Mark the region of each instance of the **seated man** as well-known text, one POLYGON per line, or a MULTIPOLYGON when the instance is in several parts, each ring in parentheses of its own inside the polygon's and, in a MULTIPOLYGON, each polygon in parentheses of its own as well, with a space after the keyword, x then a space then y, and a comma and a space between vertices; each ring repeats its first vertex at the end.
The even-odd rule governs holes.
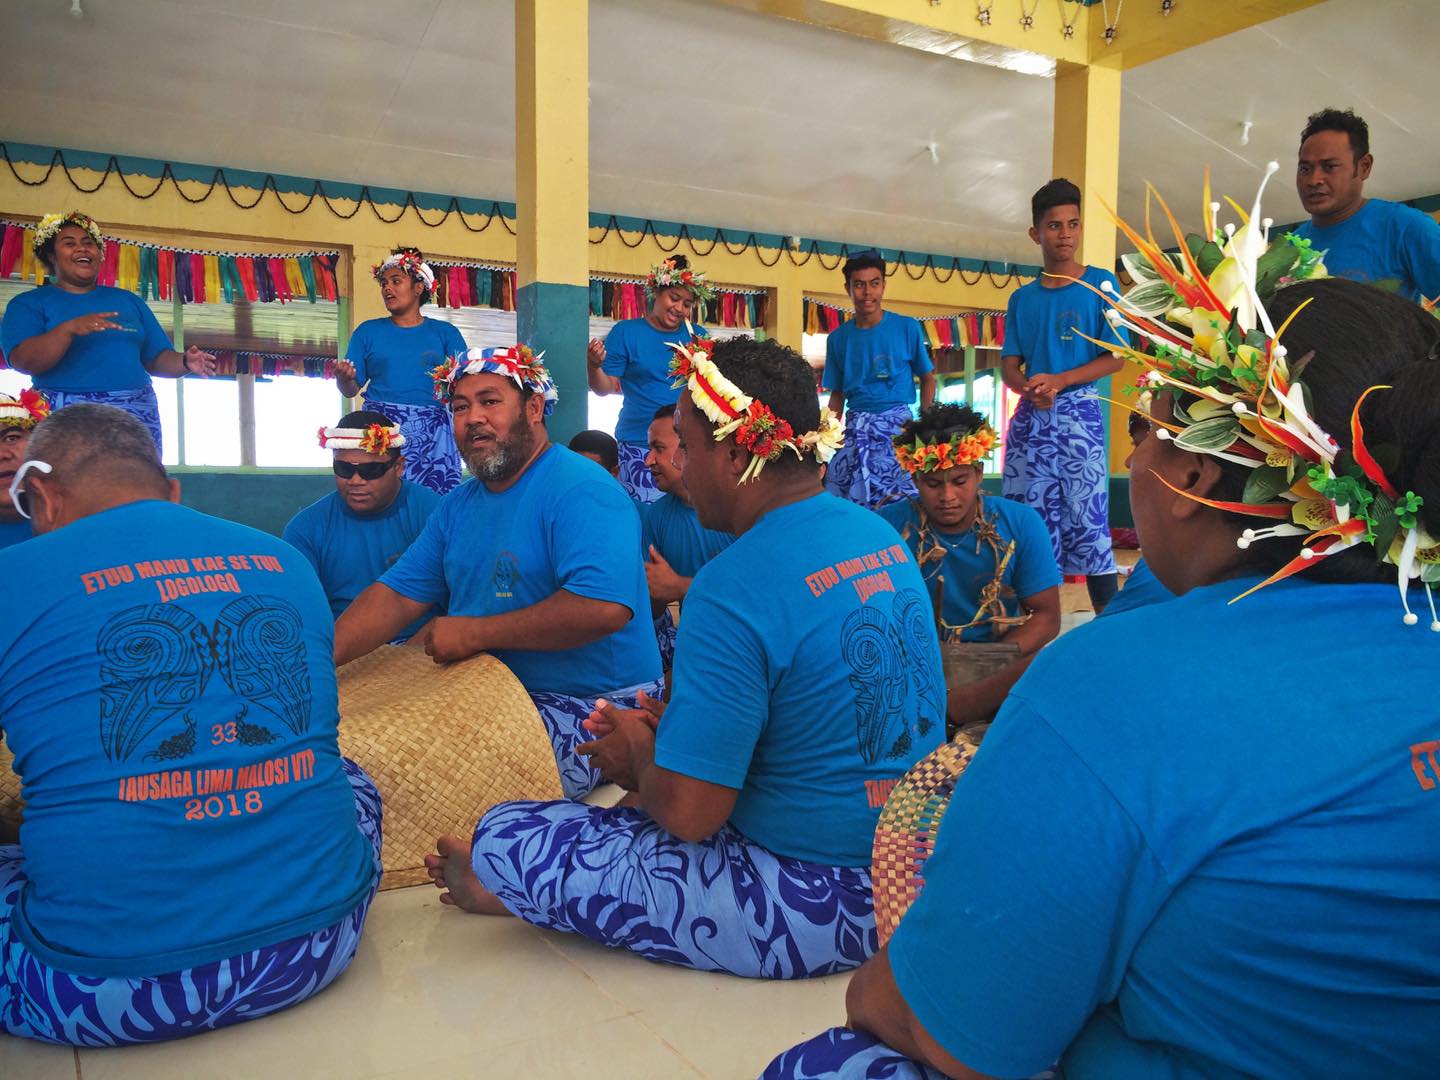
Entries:
POLYGON ((682 601, 698 569, 735 541, 733 535, 703 528, 691 503, 675 458, 679 441, 675 423, 675 406, 665 405, 656 410, 648 431, 648 451, 645 461, 661 497, 645 506, 643 512, 642 545, 646 561, 645 568, 663 669, 672 669, 676 629, 668 605, 682 601))
MULTIPOLYGON (((40 392, 30 389, 22 390, 18 399, 0 392, 0 490, 6 490, 24 459, 30 434, 34 427, 49 414, 49 404, 40 392)), ((30 521, 23 516, 7 497, 0 500, 0 548, 8 547, 28 539, 33 535, 30 521)))
POLYGON ((980 414, 967 407, 944 403, 922 411, 920 418, 906 423, 894 440, 898 462, 915 480, 920 497, 887 505, 878 512, 902 534, 924 573, 943 638, 978 642, 1003 641, 1018 645, 1022 659, 979 681, 949 688, 949 719, 952 730, 990 720, 1037 650, 1057 636, 1060 626, 1060 576, 1043 518, 1028 506, 1001 498, 986 500, 982 493, 983 459, 996 444, 995 432, 980 414))
POLYGON ((603 431, 591 429, 582 431, 573 436, 568 445, 569 449, 597 463, 611 475, 618 478, 620 469, 618 444, 613 436, 603 431))
POLYGON ((800 978, 853 968, 878 947, 868 867, 879 807, 898 778, 942 741, 944 700, 938 644, 919 571, 893 531, 868 510, 822 492, 816 464, 839 444, 839 425, 818 407, 810 368, 796 353, 774 342, 737 338, 680 355, 675 370, 686 386, 678 408, 684 479, 703 526, 737 535, 736 542, 700 570, 686 596, 670 706, 635 711, 604 705, 590 721, 598 739, 581 750, 602 762, 606 776, 639 793, 639 807, 606 809, 567 802, 500 803, 481 818, 472 842, 444 836, 426 863, 445 900, 473 913, 506 914, 661 961, 750 977, 800 978))
POLYGON ((75 403, 39 424, 11 488, 16 508, 33 519, 36 538, 0 553, 0 573, 22 591, 24 615, 0 626, 0 713, 26 803, 22 845, 0 846, 0 1032, 52 1042, 88 1046, 161 1041, 261 1016, 304 1000, 333 981, 352 960, 380 872, 380 801, 375 786, 337 750, 338 710, 328 606, 313 573, 293 549, 270 535, 175 505, 179 487, 165 475, 149 432, 138 419, 111 406, 75 403))
MULTIPOLYGON (((298 512, 285 527, 282 538, 297 548, 314 567, 337 619, 351 603, 399 558, 419 534, 442 497, 428 487, 405 479, 404 437, 399 426, 383 413, 357 410, 343 417, 335 427, 320 429, 320 446, 332 450, 336 491, 298 512)), ((396 641, 408 640, 434 611, 430 610, 400 632, 396 641)))
POLYGON ((572 451, 549 442, 545 422, 557 397, 547 372, 527 347, 471 349, 435 372, 438 396, 450 406, 455 439, 473 477, 447 496, 410 549, 341 616, 336 628, 336 663, 341 664, 372 651, 437 603, 445 602, 449 615, 435 619, 425 632, 426 650, 440 664, 490 652, 512 670, 535 702, 554 745, 563 791, 572 798, 585 794, 599 783, 598 769, 575 754, 585 736, 582 725, 599 697, 637 704, 640 692, 661 694, 659 655, 647 618, 648 602, 641 566, 633 554, 640 542, 640 522, 623 488, 572 451))

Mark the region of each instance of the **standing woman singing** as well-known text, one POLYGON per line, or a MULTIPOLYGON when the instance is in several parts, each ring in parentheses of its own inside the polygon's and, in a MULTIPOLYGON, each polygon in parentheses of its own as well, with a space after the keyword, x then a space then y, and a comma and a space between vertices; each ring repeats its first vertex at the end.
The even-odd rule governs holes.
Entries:
POLYGON ((418 248, 400 247, 372 270, 389 317, 363 321, 351 336, 345 359, 336 363, 337 385, 347 398, 365 392, 367 409, 378 410, 399 424, 406 442, 405 478, 444 495, 460 484, 461 468, 447 409, 435 401, 432 370, 444 364, 448 357, 465 354, 467 347, 459 331, 451 324, 422 316, 419 309, 433 297, 435 275, 418 248))
POLYGON ((645 317, 624 320, 615 324, 604 341, 592 340, 587 351, 590 390, 601 396, 622 392, 624 400, 614 434, 620 450, 620 481, 632 498, 645 503, 657 500, 661 494, 646 463, 649 428, 659 407, 677 404, 680 391, 671 385, 670 362, 676 351, 671 346, 688 344, 692 335, 707 336, 694 317, 695 307, 715 295, 703 271, 691 270, 685 256, 676 254, 651 269, 645 286, 650 307, 645 317))
POLYGON ((43 392, 55 411, 75 402, 92 402, 120 408, 142 421, 163 454, 158 402, 151 381, 152 376, 214 375, 216 357, 192 345, 182 354, 176 351, 148 305, 133 292, 97 284, 105 242, 95 221, 79 210, 46 215, 38 225, 32 242, 35 256, 46 268, 52 281, 15 297, 6 308, 0 336, 9 367, 31 376, 34 388, 43 392))

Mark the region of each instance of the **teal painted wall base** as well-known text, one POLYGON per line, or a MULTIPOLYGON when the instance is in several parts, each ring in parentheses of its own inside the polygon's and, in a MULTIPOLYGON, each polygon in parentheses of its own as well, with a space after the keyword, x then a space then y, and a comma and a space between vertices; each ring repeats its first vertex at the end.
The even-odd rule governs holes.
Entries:
POLYGON ((556 385, 560 397, 547 425, 551 441, 567 443, 574 434, 588 427, 588 384, 586 358, 589 329, 589 289, 585 286, 535 282, 519 288, 516 294, 518 336, 520 341, 545 356, 543 361, 556 385))
POLYGON ((299 510, 335 490, 333 473, 321 471, 254 472, 225 470, 177 469, 170 472, 181 482, 181 503, 210 515, 235 521, 278 536, 286 524, 299 510))

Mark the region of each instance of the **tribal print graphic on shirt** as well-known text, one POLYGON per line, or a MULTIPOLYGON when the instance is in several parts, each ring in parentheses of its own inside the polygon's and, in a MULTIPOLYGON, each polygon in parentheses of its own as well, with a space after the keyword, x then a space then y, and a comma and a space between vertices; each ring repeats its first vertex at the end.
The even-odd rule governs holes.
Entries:
POLYGON ((144 760, 172 762, 194 752, 196 735, 191 708, 197 704, 214 674, 247 703, 233 720, 236 741, 249 746, 275 742, 278 736, 258 718, 246 720, 252 705, 297 736, 310 726, 312 697, 299 611, 278 596, 239 597, 221 610, 213 628, 207 628, 195 615, 171 603, 135 606, 116 614, 102 626, 96 641, 102 676, 100 727, 101 745, 110 761, 126 761, 145 749, 144 760))

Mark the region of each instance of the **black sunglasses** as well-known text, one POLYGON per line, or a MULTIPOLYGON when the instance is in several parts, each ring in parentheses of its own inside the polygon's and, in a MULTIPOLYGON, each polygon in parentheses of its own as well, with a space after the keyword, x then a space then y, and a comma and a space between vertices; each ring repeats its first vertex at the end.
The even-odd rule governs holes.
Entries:
POLYGON ((348 479, 357 474, 364 480, 371 481, 381 478, 397 464, 399 458, 389 461, 381 462, 351 463, 340 460, 335 460, 332 466, 334 474, 341 479, 348 479))

